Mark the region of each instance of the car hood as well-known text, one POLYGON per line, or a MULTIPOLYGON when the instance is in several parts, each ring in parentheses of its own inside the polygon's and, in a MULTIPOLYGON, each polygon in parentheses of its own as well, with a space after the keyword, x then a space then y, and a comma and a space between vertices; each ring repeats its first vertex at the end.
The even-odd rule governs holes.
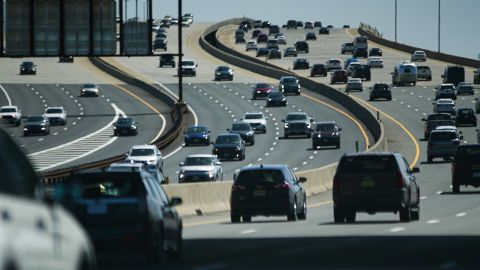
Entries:
POLYGON ((215 169, 215 167, 211 165, 206 165, 204 166, 185 166, 181 167, 181 169, 187 172, 191 172, 196 171, 194 172, 205 171, 211 171, 215 169))
POLYGON ((266 124, 266 120, 262 119, 244 119, 243 121, 247 123, 255 123, 266 124))
POLYGON ((182 68, 185 69, 191 69, 195 68, 195 65, 182 65, 182 68))

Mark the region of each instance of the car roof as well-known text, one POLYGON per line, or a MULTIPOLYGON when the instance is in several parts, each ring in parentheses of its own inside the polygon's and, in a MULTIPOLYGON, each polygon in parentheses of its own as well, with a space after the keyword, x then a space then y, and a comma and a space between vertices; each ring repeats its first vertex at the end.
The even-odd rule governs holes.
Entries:
POLYGON ((195 60, 194 59, 190 59, 186 58, 187 59, 182 59, 182 62, 187 61, 191 61, 195 62, 195 60))
POLYGON ((344 154, 344 157, 369 157, 384 156, 388 156, 399 155, 399 153, 393 152, 362 152, 358 153, 352 152, 353 153, 348 153, 344 154))
POLYGON ((132 149, 154 149, 158 148, 154 145, 135 145, 130 148, 132 149))
POLYGON ((123 161, 125 162, 120 162, 112 163, 109 167, 109 168, 116 167, 126 167, 139 168, 143 168, 144 166, 144 164, 142 163, 130 161, 123 161))
POLYGON ((261 164, 259 165, 245 166, 240 169, 240 171, 250 171, 267 169, 268 170, 282 170, 287 167, 287 165, 275 164, 261 164))
POLYGON ((443 83, 441 84, 439 85, 441 86, 455 86, 451 83, 443 83))
POLYGON ((363 81, 359 78, 350 78, 349 77, 348 82, 361 82, 363 81))
POLYGON ((456 126, 438 126, 434 129, 437 130, 457 130, 456 126))
POLYGON ((290 78, 295 79, 297 79, 297 77, 291 76, 283 76, 279 79, 281 80, 290 78))
POLYGON ((237 133, 220 133, 222 134, 218 134, 217 138, 221 136, 241 136, 237 133))
POLYGON ((187 158, 203 157, 210 158, 215 158, 216 156, 217 155, 209 154, 190 154, 192 155, 188 155, 187 158))
POLYGON ((307 113, 305 112, 290 112, 286 115, 307 115, 307 113))
POLYGON ((53 106, 51 107, 47 107, 46 110, 51 109, 63 109, 63 106, 53 106))
POLYGON ((246 112, 245 115, 250 114, 262 114, 263 116, 263 112, 246 112))
POLYGON ((446 128, 444 129, 438 129, 432 130, 432 133, 436 133, 447 132, 452 132, 457 133, 457 130, 456 129, 446 128))
POLYGON ((315 123, 316 125, 327 124, 335 124, 336 126, 336 122, 334 121, 319 121, 315 123))
POLYGON ((455 102, 451 99, 438 99, 436 102, 436 104, 454 104, 455 102))

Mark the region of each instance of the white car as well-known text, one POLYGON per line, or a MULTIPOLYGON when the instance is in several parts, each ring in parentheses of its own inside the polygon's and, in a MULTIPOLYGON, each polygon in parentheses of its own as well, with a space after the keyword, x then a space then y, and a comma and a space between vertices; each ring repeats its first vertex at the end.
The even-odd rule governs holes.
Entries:
POLYGON ((381 57, 375 56, 374 57, 370 57, 367 62, 367 65, 371 67, 372 68, 383 68, 383 61, 381 57))
POLYGON ((0 199, 1 214, 0 229, 0 269, 44 269, 59 270, 96 269, 96 261, 94 249, 85 231, 76 219, 60 205, 44 197, 40 182, 28 160, 7 133, 0 128, 0 165, 1 170, 0 199))
POLYGON ((363 90, 363 84, 361 79, 357 78, 350 78, 347 83, 346 86, 345 91, 347 92, 354 91, 358 91, 362 92, 363 90))
POLYGON ((198 65, 197 64, 195 60, 191 59, 183 59, 181 65, 181 70, 183 75, 187 75, 195 77, 196 75, 196 69, 198 65))
POLYGON ((223 181, 223 169, 221 163, 216 155, 206 154, 194 154, 186 157, 185 161, 179 164, 181 168, 179 173, 178 183, 186 183, 208 181, 223 181))
POLYGON ((132 161, 138 163, 143 163, 144 165, 148 165, 155 164, 163 173, 163 157, 159 149, 154 145, 134 145, 126 155, 126 161, 132 161))
POLYGON ((256 132, 266 133, 267 131, 267 119, 262 112, 247 112, 241 120, 251 125, 253 130, 256 132))
POLYGON ((339 59, 329 59, 326 63, 326 67, 327 71, 336 70, 340 70, 342 69, 341 60, 339 59))
POLYGON ((253 41, 248 41, 246 44, 246 51, 254 50, 256 51, 258 50, 258 46, 257 42, 252 40, 253 41))
POLYGON ((456 111, 455 102, 451 99, 438 99, 437 101, 432 103, 434 105, 433 110, 434 113, 449 113, 447 114, 455 115, 456 111))
POLYGON ((50 125, 66 125, 67 123, 67 113, 64 109, 64 108, 60 106, 61 107, 48 107, 46 108, 44 116, 48 118, 50 125))
POLYGON ((426 53, 423 51, 414 51, 414 52, 411 57, 411 61, 426 61, 427 59, 426 53))
POLYGON ((82 86, 80 95, 81 97, 88 96, 94 96, 98 97, 99 95, 99 89, 97 85, 92 83, 87 83, 82 86))
POLYGON ((276 40, 277 40, 278 44, 285 45, 287 44, 286 38, 285 34, 281 33, 277 33, 275 36, 276 40))
POLYGON ((0 108, 0 118, 3 123, 8 124, 15 124, 15 126, 19 126, 21 123, 21 115, 22 117, 21 110, 16 106, 3 106, 1 107, 0 108))
POLYGON ((352 76, 353 71, 356 65, 357 66, 361 66, 361 63, 359 62, 353 62, 349 64, 346 69, 347 76, 352 76))

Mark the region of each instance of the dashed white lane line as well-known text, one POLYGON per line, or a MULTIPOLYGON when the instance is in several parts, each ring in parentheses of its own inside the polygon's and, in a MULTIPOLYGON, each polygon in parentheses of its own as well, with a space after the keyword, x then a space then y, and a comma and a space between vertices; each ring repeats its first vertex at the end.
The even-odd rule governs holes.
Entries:
POLYGON ((467 215, 467 213, 463 212, 459 213, 458 214, 457 212, 456 217, 463 217, 467 215))
POLYGON ((306 161, 302 162, 302 166, 303 164, 304 166, 308 164, 308 163, 309 162, 306 161))
POLYGON ((441 222, 437 219, 431 219, 427 221, 427 224, 435 224, 441 222))
POLYGON ((421 195, 420 200, 424 200, 428 198, 427 196, 422 196, 421 195))
POLYGON ((249 234, 257 232, 257 230, 253 229, 248 229, 250 230, 245 230, 240 233, 242 234, 249 234))
POLYGON ((389 230, 391 232, 398 232, 406 230, 404 229, 406 228, 401 226, 399 227, 395 227, 389 230))
POLYGON ((38 140, 39 142, 44 141, 44 138, 39 138, 38 140))
POLYGON ((293 170, 296 171, 298 170, 298 167, 294 167, 293 170))

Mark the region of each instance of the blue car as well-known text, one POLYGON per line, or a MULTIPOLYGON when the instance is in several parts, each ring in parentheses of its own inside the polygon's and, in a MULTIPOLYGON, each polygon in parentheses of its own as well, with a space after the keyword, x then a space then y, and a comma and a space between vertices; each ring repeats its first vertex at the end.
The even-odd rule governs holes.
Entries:
POLYGON ((353 57, 351 58, 349 58, 344 61, 344 69, 348 69, 347 68, 349 65, 350 64, 354 62, 359 62, 359 60, 357 58, 353 57))
POLYGON ((186 131, 183 133, 185 134, 184 139, 185 146, 188 146, 194 144, 199 144, 210 145, 210 136, 209 134, 210 132, 206 126, 200 126, 196 125, 198 126, 192 126, 188 127, 186 131))

